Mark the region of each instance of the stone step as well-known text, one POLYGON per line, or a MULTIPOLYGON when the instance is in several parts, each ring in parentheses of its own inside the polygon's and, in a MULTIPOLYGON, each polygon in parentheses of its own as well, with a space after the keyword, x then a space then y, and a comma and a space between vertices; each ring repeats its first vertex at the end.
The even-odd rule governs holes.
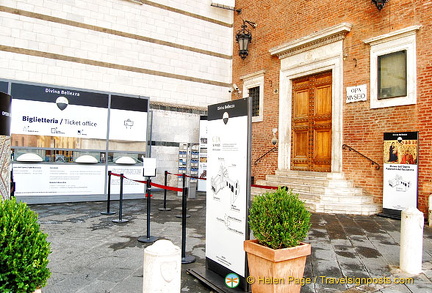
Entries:
MULTIPOLYGON (((335 213, 369 215, 375 214, 381 212, 381 205, 376 204, 371 196, 364 195, 362 189, 354 187, 353 182, 346 180, 343 173, 310 172, 286 170, 277 170, 274 175, 267 175, 265 180, 257 180, 256 185, 273 186, 286 186, 294 191, 294 193, 298 193, 300 198, 304 201, 307 207, 311 212, 328 213, 335 213)), ((268 189, 253 188, 252 194, 254 195, 270 191, 272 191, 268 189)))
POLYGON ((353 205, 337 204, 329 204, 327 203, 325 204, 316 205, 314 212, 319 213, 326 213, 343 214, 347 214, 364 215, 364 216, 376 214, 382 211, 380 205, 374 204, 353 205))
POLYGON ((300 171, 294 170, 284 170, 280 169, 275 171, 275 175, 278 176, 290 177, 295 178, 297 177, 302 178, 313 178, 320 179, 318 178, 338 179, 345 179, 343 173, 329 172, 300 171))
POLYGON ((279 180, 281 181, 273 180, 258 180, 256 185, 275 186, 285 186, 291 189, 296 193, 311 193, 327 195, 333 195, 331 194, 347 196, 351 194, 356 195, 360 195, 363 193, 361 188, 356 188, 352 187, 352 183, 340 183, 342 182, 334 183, 325 183, 318 181, 299 181, 301 180, 293 181, 288 181, 290 182, 279 180))
POLYGON ((269 183, 270 185, 275 186, 285 186, 301 184, 309 184, 313 183, 315 185, 321 186, 325 186, 328 184, 328 180, 325 178, 309 178, 293 177, 283 176, 271 175, 267 175, 265 181, 269 183))
MULTIPOLYGON (((290 187, 294 193, 298 193, 301 199, 310 201, 325 202, 333 203, 335 202, 348 204, 362 204, 373 203, 373 198, 369 196, 363 195, 362 189, 358 188, 351 188, 353 189, 343 188, 339 189, 333 188, 328 188, 309 186, 296 186, 290 187)), ((257 194, 262 193, 269 191, 269 189, 260 189, 256 188, 256 193, 252 192, 253 194, 257 194)), ((260 185, 266 185, 267 182, 263 181, 258 181, 257 184, 260 185)))
POLYGON ((282 186, 303 185, 326 186, 331 187, 344 188, 353 188, 353 182, 341 179, 335 179, 329 180, 326 178, 296 178, 281 176, 271 175, 267 175, 265 180, 269 185, 274 186, 282 186))

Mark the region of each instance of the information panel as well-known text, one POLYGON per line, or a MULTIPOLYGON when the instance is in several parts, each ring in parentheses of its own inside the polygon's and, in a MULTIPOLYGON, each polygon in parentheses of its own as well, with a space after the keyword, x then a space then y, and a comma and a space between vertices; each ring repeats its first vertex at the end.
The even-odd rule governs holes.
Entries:
POLYGON ((399 132, 397 133, 384 133, 384 158, 383 207, 384 213, 388 213, 393 215, 400 216, 401 211, 409 207, 413 207, 417 208, 418 164, 418 132, 399 132))
POLYGON ((135 141, 145 142, 146 140, 147 117, 148 107, 148 99, 132 98, 115 95, 111 95, 110 120, 110 131, 109 138, 112 140, 135 141))
POLYGON ((74 137, 106 139, 107 133, 108 95, 96 93, 43 86, 12 83, 11 94, 13 98, 12 109, 12 127, 11 132, 14 134, 42 135, 51 136, 74 137))
POLYGON ((249 159, 249 119, 248 115, 249 103, 248 99, 242 99, 209 106, 208 111, 208 122, 207 126, 208 138, 207 172, 206 233, 206 256, 212 263, 216 263, 230 271, 244 277, 246 268, 246 257, 243 247, 244 240, 248 239, 247 224, 247 209, 250 191, 249 173, 250 168, 249 159))
POLYGON ((87 166, 77 165, 70 165, 31 163, 25 164, 15 164, 13 169, 14 173, 14 180, 18 183, 15 195, 20 196, 62 195, 62 194, 75 195, 104 194, 104 185, 103 185, 105 174, 105 167, 102 165, 91 165, 87 166))

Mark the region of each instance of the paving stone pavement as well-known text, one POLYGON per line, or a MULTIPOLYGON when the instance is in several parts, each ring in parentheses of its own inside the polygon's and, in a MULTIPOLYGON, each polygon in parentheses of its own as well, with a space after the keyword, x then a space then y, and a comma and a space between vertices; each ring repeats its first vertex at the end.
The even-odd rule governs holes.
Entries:
MULTIPOLYGON (((125 223, 114 223, 112 219, 118 219, 119 201, 113 201, 110 209, 118 214, 107 216, 100 213, 106 210, 106 202, 80 202, 45 204, 30 204, 31 208, 38 213, 42 229, 49 235, 52 251, 49 264, 52 274, 47 286, 43 288, 43 293, 129 293, 142 292, 144 248, 151 245, 137 241, 138 237, 147 235, 146 200, 142 199, 124 199, 123 204, 123 218, 129 221, 125 223)), ((384 293, 397 292, 432 292, 432 228, 425 225, 423 249, 423 272, 415 277, 399 271, 399 255, 400 221, 376 216, 358 216, 327 214, 312 214, 312 228, 306 241, 312 244, 312 253, 307 260, 304 279, 306 283, 302 288, 302 293, 317 292, 380 292, 384 293)), ((203 268, 205 264, 205 194, 198 194, 196 198, 188 200, 186 255, 195 256, 196 262, 182 265, 181 292, 201 293, 214 291, 187 273, 187 269, 203 268)), ((181 248, 181 219, 177 217, 181 214, 181 198, 174 193, 168 195, 167 205, 172 211, 159 211, 158 207, 163 206, 162 193, 155 192, 151 205, 150 235, 169 240, 181 248)))

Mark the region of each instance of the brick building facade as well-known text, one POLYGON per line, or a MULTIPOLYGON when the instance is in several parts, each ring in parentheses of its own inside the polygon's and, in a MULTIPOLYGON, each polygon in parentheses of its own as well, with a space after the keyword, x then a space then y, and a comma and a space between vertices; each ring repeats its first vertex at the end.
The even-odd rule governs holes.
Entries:
MULTIPOLYGON (((432 73, 431 49, 432 33, 432 1, 400 1, 390 0, 380 11, 370 0, 356 1, 294 1, 266 0, 262 1, 238 0, 235 7, 242 11, 234 15, 234 30, 239 29, 245 20, 256 23, 256 28, 247 25, 253 36, 248 55, 244 60, 234 53, 233 60, 233 82, 238 85, 242 93, 234 92, 232 98, 249 95, 249 89, 260 88, 259 113, 254 117, 253 130, 252 173, 256 182, 271 184, 275 172, 283 177, 281 171, 300 170, 300 177, 316 171, 332 174, 327 177, 343 179, 352 183, 354 188, 361 188, 362 194, 373 198, 373 202, 381 207, 383 200, 383 178, 385 159, 383 133, 418 132, 418 207, 426 216, 429 196, 432 192, 431 113, 432 73), (322 100, 314 100, 315 108, 309 111, 321 111, 310 132, 304 131, 308 126, 302 124, 302 102, 303 85, 309 92, 314 86, 316 96, 329 95, 322 100), (359 87, 365 88, 366 100, 347 102, 347 90, 359 87), (278 143, 276 152, 271 143, 274 128, 278 129, 277 133, 278 143), (327 84, 321 75, 327 72, 327 84), (325 116, 331 120, 323 123, 325 116), (400 70, 402 75, 392 74, 400 70), (402 87, 402 93, 397 91, 402 87)), ((321 209, 317 207, 315 211, 332 211, 330 207, 321 209)), ((361 203, 352 210, 360 209, 361 203)), ((349 201, 343 205, 351 205, 349 201)))

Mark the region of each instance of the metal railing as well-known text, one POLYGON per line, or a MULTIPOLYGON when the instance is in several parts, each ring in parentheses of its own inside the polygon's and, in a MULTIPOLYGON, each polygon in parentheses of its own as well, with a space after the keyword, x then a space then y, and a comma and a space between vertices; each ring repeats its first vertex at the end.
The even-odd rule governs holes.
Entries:
POLYGON ((279 148, 276 146, 274 147, 262 155, 256 160, 255 159, 254 165, 257 165, 260 160, 261 160, 270 153, 277 150, 279 148))
POLYGON ((382 167, 379 164, 368 157, 364 155, 355 149, 350 146, 346 144, 343 144, 342 147, 342 149, 348 149, 349 151, 353 151, 363 157, 370 161, 372 165, 375 165, 375 169, 378 170, 382 167))

